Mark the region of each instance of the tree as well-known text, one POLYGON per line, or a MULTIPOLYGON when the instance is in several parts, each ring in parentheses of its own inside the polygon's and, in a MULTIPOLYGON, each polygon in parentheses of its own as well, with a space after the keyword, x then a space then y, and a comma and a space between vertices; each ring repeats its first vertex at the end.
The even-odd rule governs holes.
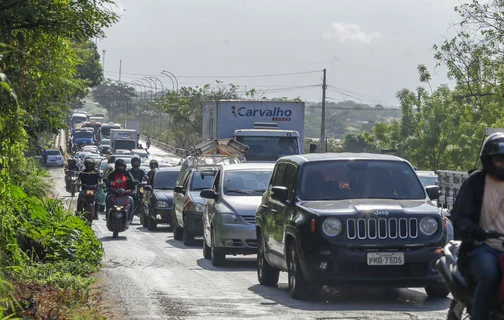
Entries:
POLYGON ((374 153, 378 152, 377 148, 375 144, 375 139, 373 135, 367 132, 365 132, 360 134, 352 133, 345 135, 342 146, 341 151, 346 152, 354 152, 356 153, 361 152, 365 152, 374 153))

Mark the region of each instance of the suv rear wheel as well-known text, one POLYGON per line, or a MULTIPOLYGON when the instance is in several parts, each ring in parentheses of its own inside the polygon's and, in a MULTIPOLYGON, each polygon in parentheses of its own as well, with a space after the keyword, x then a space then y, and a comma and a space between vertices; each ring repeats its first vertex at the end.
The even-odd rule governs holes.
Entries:
POLYGON ((444 283, 440 283, 440 284, 433 285, 425 287, 426 292, 429 297, 438 298, 446 298, 450 293, 449 289, 448 289, 444 283))
POLYGON ((279 275, 280 271, 272 267, 267 261, 265 257, 265 247, 264 243, 263 238, 260 232, 258 234, 258 242, 257 265, 257 271, 258 279, 259 283, 265 286, 276 286, 279 279, 279 275))
POLYGON ((305 300, 316 297, 319 294, 322 287, 321 285, 313 286, 309 285, 302 272, 299 261, 298 253, 296 247, 294 240, 288 247, 288 278, 289 292, 292 298, 299 300, 305 300))

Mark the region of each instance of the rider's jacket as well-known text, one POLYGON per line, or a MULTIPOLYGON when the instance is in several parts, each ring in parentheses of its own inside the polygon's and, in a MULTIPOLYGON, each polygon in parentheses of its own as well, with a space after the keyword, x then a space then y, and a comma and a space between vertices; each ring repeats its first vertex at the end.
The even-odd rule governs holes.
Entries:
POLYGON ((127 171, 121 172, 116 171, 118 170, 113 170, 106 176, 107 184, 111 187, 117 189, 122 188, 128 190, 134 190, 134 179, 132 175, 127 171))
POLYGON ((79 171, 79 169, 77 165, 76 164, 74 165, 66 165, 65 169, 68 171, 79 171))
POLYGON ((97 185, 99 184, 100 176, 99 172, 93 169, 90 170, 86 169, 85 170, 79 173, 79 179, 83 185, 97 185))
POLYGON ((139 168, 130 168, 129 171, 130 173, 133 177, 135 181, 142 181, 143 177, 146 175, 144 170, 143 170, 139 168))

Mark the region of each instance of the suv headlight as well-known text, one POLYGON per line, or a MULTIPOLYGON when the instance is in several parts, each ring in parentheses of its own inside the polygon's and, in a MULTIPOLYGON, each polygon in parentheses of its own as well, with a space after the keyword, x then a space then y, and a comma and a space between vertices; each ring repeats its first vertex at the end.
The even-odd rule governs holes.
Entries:
POLYGON ((165 201, 157 201, 156 203, 156 207, 159 208, 165 208, 169 207, 169 203, 165 201))
POLYGON ((420 231, 425 235, 430 236, 434 234, 438 229, 438 223, 436 219, 432 217, 425 217, 421 219, 420 224, 420 231))
POLYGON ((224 213, 222 214, 221 215, 221 222, 224 224, 239 224, 241 223, 241 219, 239 215, 230 213, 224 213))
POLYGON ((194 206, 193 207, 195 212, 204 212, 205 209, 205 205, 201 204, 194 204, 194 206))
POLYGON ((342 230, 342 226, 341 221, 337 218, 326 218, 322 224, 322 231, 328 236, 337 236, 342 230))

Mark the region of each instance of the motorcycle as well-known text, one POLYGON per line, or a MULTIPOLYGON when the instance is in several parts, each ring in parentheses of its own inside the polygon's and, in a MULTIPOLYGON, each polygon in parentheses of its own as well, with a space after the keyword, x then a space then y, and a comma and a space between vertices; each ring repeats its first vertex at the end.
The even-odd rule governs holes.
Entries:
MULTIPOLYGON (((140 204, 143 197, 143 187, 145 184, 145 182, 136 181, 134 182, 135 186, 135 190, 133 194, 133 198, 135 202, 136 203, 140 204)), ((133 215, 139 216, 140 218, 140 209, 141 211, 140 205, 136 205, 134 209, 133 215)))
MULTIPOLYGON (((460 241, 451 240, 443 249, 443 256, 437 261, 436 266, 453 297, 453 299, 449 307, 447 319, 452 320, 470 319, 474 291, 475 287, 473 283, 468 283, 467 279, 460 273, 457 266, 458 254, 461 243, 460 241)), ((499 299, 495 298, 493 309, 489 318, 495 320, 504 319, 504 293, 504 289, 501 285, 499 295, 499 299)), ((497 239, 504 238, 504 234, 500 234, 493 231, 487 231, 487 239, 497 239)), ((502 271, 504 271, 504 253, 499 257, 499 264, 502 271)))
POLYGON ((125 231, 126 229, 130 204, 128 195, 131 195, 131 191, 122 188, 116 189, 112 188, 111 191, 111 198, 112 206, 107 214, 106 219, 106 224, 109 231, 113 232, 113 238, 117 238, 119 233, 125 231))
POLYGON ((84 216, 90 225, 91 224, 95 218, 96 212, 96 194, 98 186, 96 185, 82 185, 84 190, 85 190, 85 194, 83 196, 79 201, 83 201, 83 206, 85 210, 85 214, 84 216))
POLYGON ((79 172, 77 171, 72 171, 70 174, 70 183, 69 190, 70 188, 71 197, 74 197, 76 192, 80 191, 78 190, 79 188, 77 182, 79 174, 79 172))

